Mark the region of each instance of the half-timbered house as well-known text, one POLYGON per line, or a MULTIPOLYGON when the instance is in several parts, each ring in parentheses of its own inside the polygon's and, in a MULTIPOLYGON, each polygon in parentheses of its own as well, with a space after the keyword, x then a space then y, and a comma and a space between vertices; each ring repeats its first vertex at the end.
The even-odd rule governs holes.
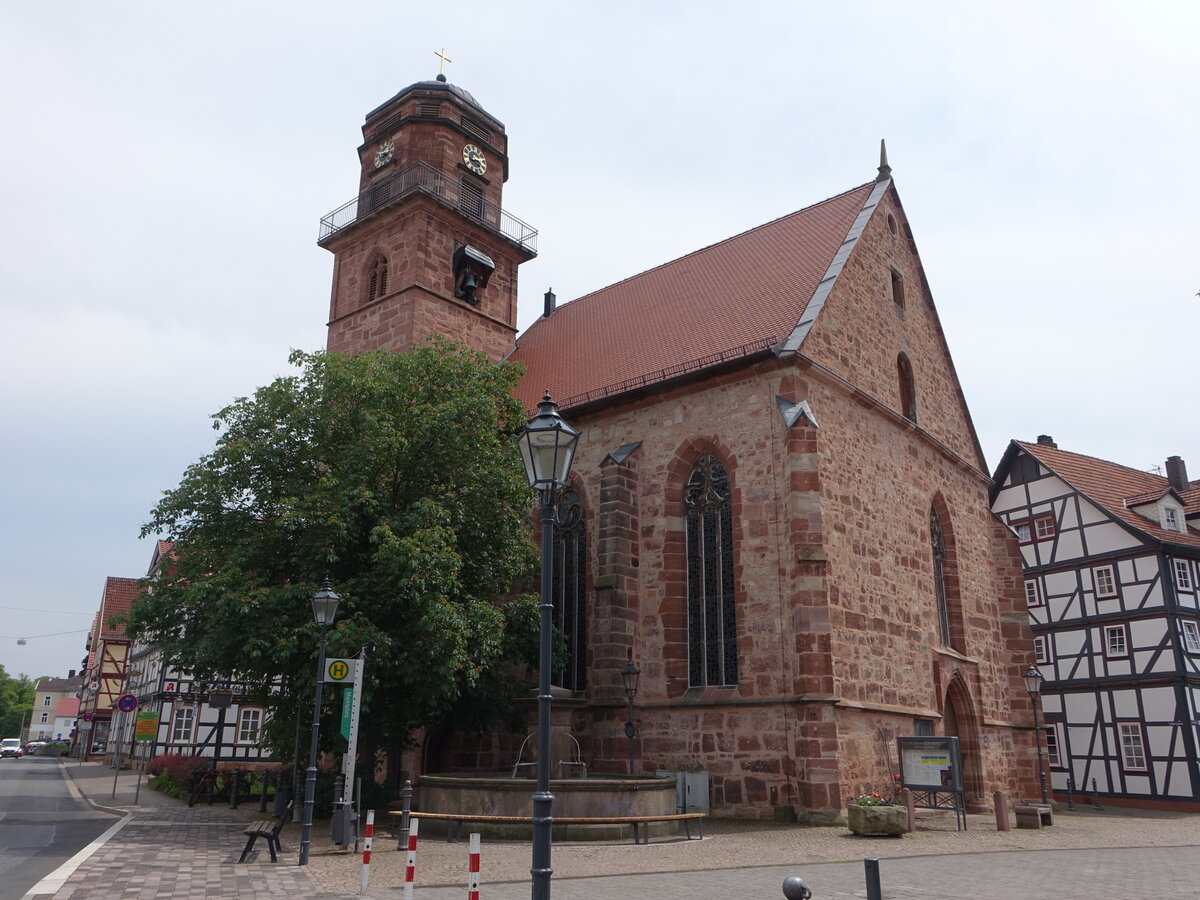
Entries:
POLYGON ((1164 803, 1200 809, 1200 764, 1198 760, 1200 703, 1200 481, 1189 481, 1181 458, 1168 458, 1165 477, 1061 449, 1045 434, 1032 443, 1012 441, 996 472, 991 493, 993 511, 1016 533, 1022 550, 1025 573, 1023 589, 1035 640, 1034 661, 1044 677, 1045 744, 1049 778, 1055 792, 1092 790, 1111 803, 1164 803))
POLYGON ((84 671, 83 688, 80 705, 80 716, 84 723, 79 732, 81 752, 85 755, 105 753, 109 742, 111 725, 118 699, 126 688, 129 641, 119 617, 128 613, 140 590, 137 579, 110 576, 106 580, 99 607, 88 635, 83 662, 84 671))

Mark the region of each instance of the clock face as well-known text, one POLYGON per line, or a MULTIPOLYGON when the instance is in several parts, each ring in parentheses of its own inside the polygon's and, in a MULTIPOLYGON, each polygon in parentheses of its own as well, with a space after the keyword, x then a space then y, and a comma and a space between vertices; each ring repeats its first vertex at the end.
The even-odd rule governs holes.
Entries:
POLYGON ((467 144, 463 150, 463 160, 468 169, 480 175, 484 174, 486 170, 486 161, 484 156, 482 150, 473 144, 467 144))
POLYGON ((395 147, 393 139, 388 139, 380 145, 376 153, 374 163, 377 168, 386 164, 393 159, 395 147))

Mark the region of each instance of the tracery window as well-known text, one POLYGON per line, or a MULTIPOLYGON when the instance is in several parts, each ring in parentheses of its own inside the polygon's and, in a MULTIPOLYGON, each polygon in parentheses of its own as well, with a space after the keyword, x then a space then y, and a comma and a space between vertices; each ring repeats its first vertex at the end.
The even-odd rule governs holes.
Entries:
POLYGON ((934 577, 934 585, 937 608, 939 635, 942 645, 952 646, 949 610, 946 585, 946 548, 940 521, 936 510, 930 509, 930 536, 932 549, 934 577))
POLYGON ((586 528, 581 499, 577 492, 568 489, 560 496, 557 506, 558 527, 555 534, 555 562, 553 571, 554 623, 565 637, 567 654, 563 667, 551 674, 555 684, 573 691, 583 691, 586 686, 587 613, 586 598, 586 569, 587 551, 586 528))
POLYGON ((738 681, 732 535, 733 514, 729 476, 723 464, 710 454, 705 454, 694 464, 686 480, 684 494, 688 614, 689 686, 735 686, 738 681))

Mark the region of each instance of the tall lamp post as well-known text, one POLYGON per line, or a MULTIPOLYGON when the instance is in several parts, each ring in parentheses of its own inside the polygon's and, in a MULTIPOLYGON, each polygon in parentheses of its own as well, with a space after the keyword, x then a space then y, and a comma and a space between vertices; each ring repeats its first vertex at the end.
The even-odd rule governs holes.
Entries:
POLYGON ((551 852, 553 813, 553 796, 549 791, 552 642, 553 624, 553 552, 556 494, 567 482, 580 435, 562 419, 548 391, 539 405, 539 411, 519 434, 519 446, 529 485, 539 492, 542 552, 540 599, 536 791, 532 796, 533 818, 532 868, 532 900, 550 900, 551 852))
POLYGON ((1041 672, 1031 663, 1022 676, 1026 689, 1030 696, 1033 707, 1035 730, 1035 740, 1037 749, 1041 798, 1043 804, 1049 804, 1042 746, 1042 735, 1039 717, 1040 696, 1043 679, 1041 672))
POLYGON ((320 715, 328 631, 336 616, 340 596, 333 591, 331 581, 327 577, 311 599, 314 620, 320 631, 320 640, 308 769, 306 779, 299 861, 299 865, 307 865, 309 856, 317 768, 320 715))
POLYGON ((638 690, 640 672, 631 657, 621 672, 624 690, 628 701, 627 721, 625 725, 625 732, 628 742, 628 759, 629 775, 634 775, 634 739, 635 731, 633 706, 638 690))

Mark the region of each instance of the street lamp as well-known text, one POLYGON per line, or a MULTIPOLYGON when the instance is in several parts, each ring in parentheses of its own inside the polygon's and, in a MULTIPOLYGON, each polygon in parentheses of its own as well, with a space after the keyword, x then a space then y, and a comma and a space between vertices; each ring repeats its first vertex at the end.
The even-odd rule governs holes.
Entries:
POLYGON ((311 599, 313 618, 320 631, 320 640, 309 761, 306 780, 301 843, 299 854, 299 865, 306 865, 308 861, 311 837, 315 788, 317 773, 318 743, 321 703, 328 629, 333 624, 341 597, 333 591, 331 582, 327 577, 311 599))
POLYGON ((530 486, 539 491, 542 551, 540 602, 536 790, 532 797, 533 812, 532 877, 532 900, 550 900, 551 857, 553 796, 549 788, 551 703, 550 678, 552 661, 553 605, 553 552, 556 494, 567 482, 580 435, 558 415, 556 406, 547 391, 540 404, 538 412, 518 435, 519 447, 530 486))
POLYGON ((1042 804, 1049 804, 1042 746, 1041 729, 1039 719, 1040 694, 1043 680, 1043 676, 1035 666, 1030 664, 1022 676, 1026 689, 1030 696, 1033 707, 1035 730, 1035 739, 1038 756, 1039 776, 1042 804))
POLYGON ((631 656, 621 673, 624 689, 628 702, 627 722, 625 724, 625 733, 628 741, 629 775, 634 775, 634 745, 633 741, 635 732, 633 704, 637 694, 640 673, 631 656))

